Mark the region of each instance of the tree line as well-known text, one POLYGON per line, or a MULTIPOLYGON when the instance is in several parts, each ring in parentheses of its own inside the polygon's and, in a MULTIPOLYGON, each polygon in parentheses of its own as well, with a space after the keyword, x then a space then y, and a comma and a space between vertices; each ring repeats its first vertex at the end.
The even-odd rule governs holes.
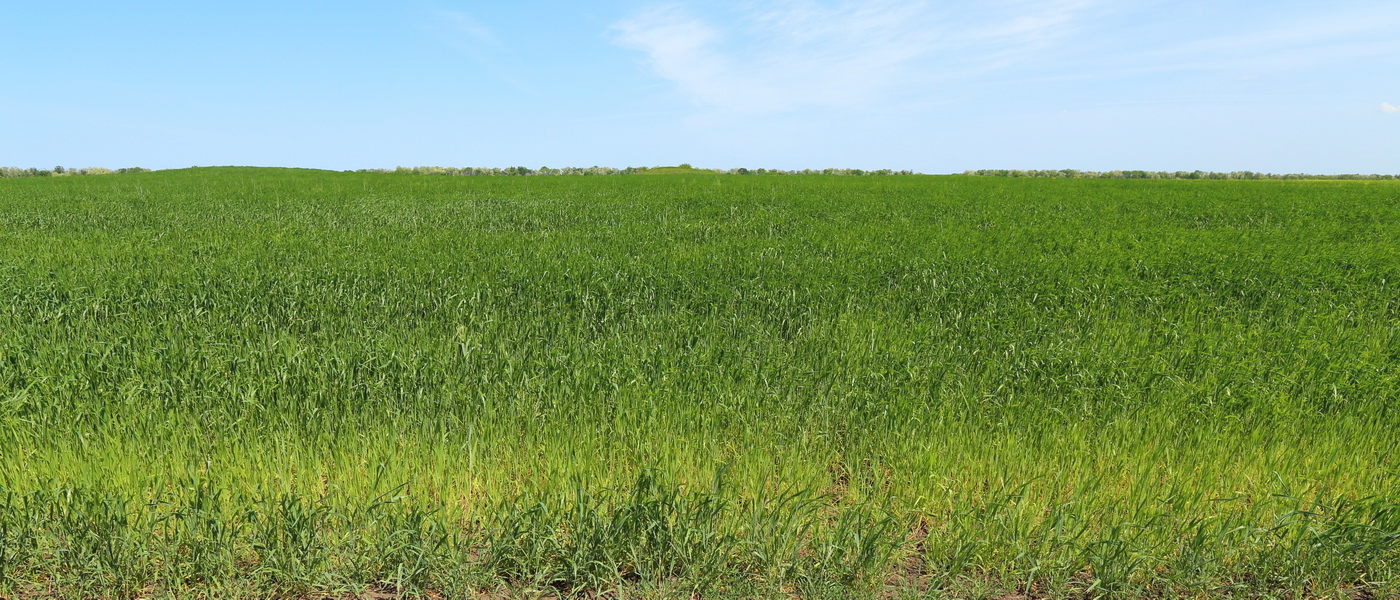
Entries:
POLYGON ((719 173, 745 175, 751 174, 788 175, 828 175, 851 176, 913 175, 920 174, 910 170, 897 170, 883 169, 873 170, 829 168, 825 169, 782 170, 778 169, 765 169, 761 168, 752 170, 745 168, 735 168, 737 169, 717 170, 719 173))
POLYGON ((1083 171, 1071 169, 1051 170, 1018 170, 985 169, 964 171, 965 175, 1000 177, 1129 179, 1236 180, 1391 180, 1400 179, 1400 175, 1382 174, 1334 174, 1328 175, 1306 174, 1279 174, 1248 171, 1219 172, 1203 171, 1177 171, 1173 172, 1133 170, 1097 171, 1083 171))
POLYGON ((62 166, 56 166, 51 169, 45 169, 10 167, 0 166, 0 178, 65 176, 76 175, 99 175, 117 173, 128 173, 147 172, 151 170, 138 167, 122 168, 114 170, 100 167, 90 167, 75 169, 68 169, 62 166))
POLYGON ((503 168, 491 167, 444 167, 440 166, 398 167, 394 169, 361 169, 354 172, 369 173, 387 173, 429 175, 470 176, 536 176, 636 174, 652 172, 689 172, 748 175, 849 175, 853 176, 876 175, 911 175, 916 173, 908 170, 897 171, 886 169, 877 170, 843 169, 832 168, 816 170, 812 169, 792 170, 758 168, 710 169, 696 169, 686 163, 675 167, 632 167, 620 168, 596 166, 552 168, 545 166, 536 169, 520 166, 503 168))
MULTIPOLYGON (((870 170, 837 168, 792 170, 759 168, 695 169, 686 163, 676 167, 634 167, 618 168, 597 166, 552 168, 545 166, 534 168, 519 166, 502 168, 496 167, 446 167, 438 166, 398 167, 394 169, 360 169, 352 172, 461 176, 573 176, 635 174, 654 172, 689 172, 742 175, 823 175, 856 176, 913 175, 918 173, 908 170, 870 170)), ((964 171, 964 175, 975 176, 1025 178, 1141 179, 1178 180, 1400 180, 1400 174, 1279 174, 1248 171, 1219 172, 1207 171, 1153 171, 1137 170, 1085 171, 1070 169, 1029 170, 982 169, 964 171)), ((139 167, 112 169, 97 167, 70 169, 58 165, 50 169, 7 167, 0 166, 0 178, 60 176, 150 172, 152 170, 139 167)))
MULTIPOLYGON (((686 172, 749 175, 834 175, 857 176, 882 175, 913 175, 913 171, 842 169, 838 168, 793 170, 759 168, 709 169, 696 169, 686 163, 676 167, 632 167, 620 168, 597 166, 552 168, 545 166, 534 168, 519 166, 502 168, 496 167, 447 167, 437 166, 399 167, 392 169, 359 169, 350 172, 365 173, 384 173, 426 175, 468 176, 561 176, 639 174, 651 172, 686 172)), ((73 169, 57 166, 51 169, 0 167, 0 178, 19 177, 37 177, 149 172, 152 170, 138 167, 124 168, 114 170, 100 167, 73 169)))
POLYGON ((629 167, 624 169, 597 166, 589 167, 571 167, 557 168, 541 167, 536 169, 520 166, 502 168, 494 167, 453 167, 431 166, 405 167, 400 166, 394 169, 360 169, 353 171, 359 173, 384 173, 426 175, 471 176, 544 176, 567 175, 602 175, 625 174, 644 172, 646 168, 629 167))

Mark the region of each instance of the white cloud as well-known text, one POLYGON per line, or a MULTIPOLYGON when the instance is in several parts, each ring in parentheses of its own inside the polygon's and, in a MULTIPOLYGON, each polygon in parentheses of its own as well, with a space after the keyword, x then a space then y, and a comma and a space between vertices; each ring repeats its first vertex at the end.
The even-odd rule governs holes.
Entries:
POLYGON ((1393 105, 1387 102, 1383 102, 1380 104, 1380 108, 1383 112, 1390 113, 1400 113, 1400 106, 1393 105))
POLYGON ((872 2, 818 2, 810 0, 770 0, 751 3, 719 24, 677 4, 654 7, 613 25, 615 42, 643 53, 649 69, 699 104, 729 112, 751 114, 782 112, 805 107, 867 107, 884 99, 901 87, 925 86, 954 73, 995 69, 1032 56, 1035 49, 1068 32, 1075 14, 1088 4, 1083 0, 1016 0, 1000 2, 972 17, 964 13, 940 11, 918 0, 879 0, 872 2))

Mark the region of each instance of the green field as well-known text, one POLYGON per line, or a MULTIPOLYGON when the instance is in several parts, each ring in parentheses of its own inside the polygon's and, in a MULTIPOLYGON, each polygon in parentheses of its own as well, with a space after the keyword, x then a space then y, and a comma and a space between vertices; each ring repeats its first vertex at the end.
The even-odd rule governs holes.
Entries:
POLYGON ((223 168, 0 181, 0 597, 306 597, 387 594, 451 597, 618 594, 628 598, 847 597, 1387 598, 1400 593, 1400 182, 1159 181, 730 175, 467 177, 223 168))

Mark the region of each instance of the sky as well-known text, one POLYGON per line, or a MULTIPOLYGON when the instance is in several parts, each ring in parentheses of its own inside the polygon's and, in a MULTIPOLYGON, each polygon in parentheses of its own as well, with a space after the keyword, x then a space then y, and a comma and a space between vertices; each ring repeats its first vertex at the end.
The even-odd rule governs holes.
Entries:
POLYGON ((938 174, 976 169, 1186 170, 1327 173, 1400 173, 1400 3, 1393 0, 1160 0, 936 0, 554 1, 484 2, 438 0, 370 1, 110 2, 12 2, 0 20, 0 165, 27 167, 179 167, 244 165, 347 169, 405 166, 653 166, 686 163, 708 168, 885 168, 938 174))

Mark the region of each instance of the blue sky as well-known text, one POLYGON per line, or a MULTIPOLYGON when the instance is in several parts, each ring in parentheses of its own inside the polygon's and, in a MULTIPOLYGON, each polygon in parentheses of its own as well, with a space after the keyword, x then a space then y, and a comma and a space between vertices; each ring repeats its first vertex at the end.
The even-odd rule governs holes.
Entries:
POLYGON ((1041 168, 1400 173, 1400 2, 1358 0, 1242 2, 1187 0, 804 1, 680 2, 609 0, 593 2, 113 2, 13 3, 0 20, 0 55, 8 59, 0 83, 0 164, 26 167, 256 165, 344 169, 424 165, 471 166, 648 166, 687 162, 703 167, 888 168, 937 173, 983 168, 1041 168))

